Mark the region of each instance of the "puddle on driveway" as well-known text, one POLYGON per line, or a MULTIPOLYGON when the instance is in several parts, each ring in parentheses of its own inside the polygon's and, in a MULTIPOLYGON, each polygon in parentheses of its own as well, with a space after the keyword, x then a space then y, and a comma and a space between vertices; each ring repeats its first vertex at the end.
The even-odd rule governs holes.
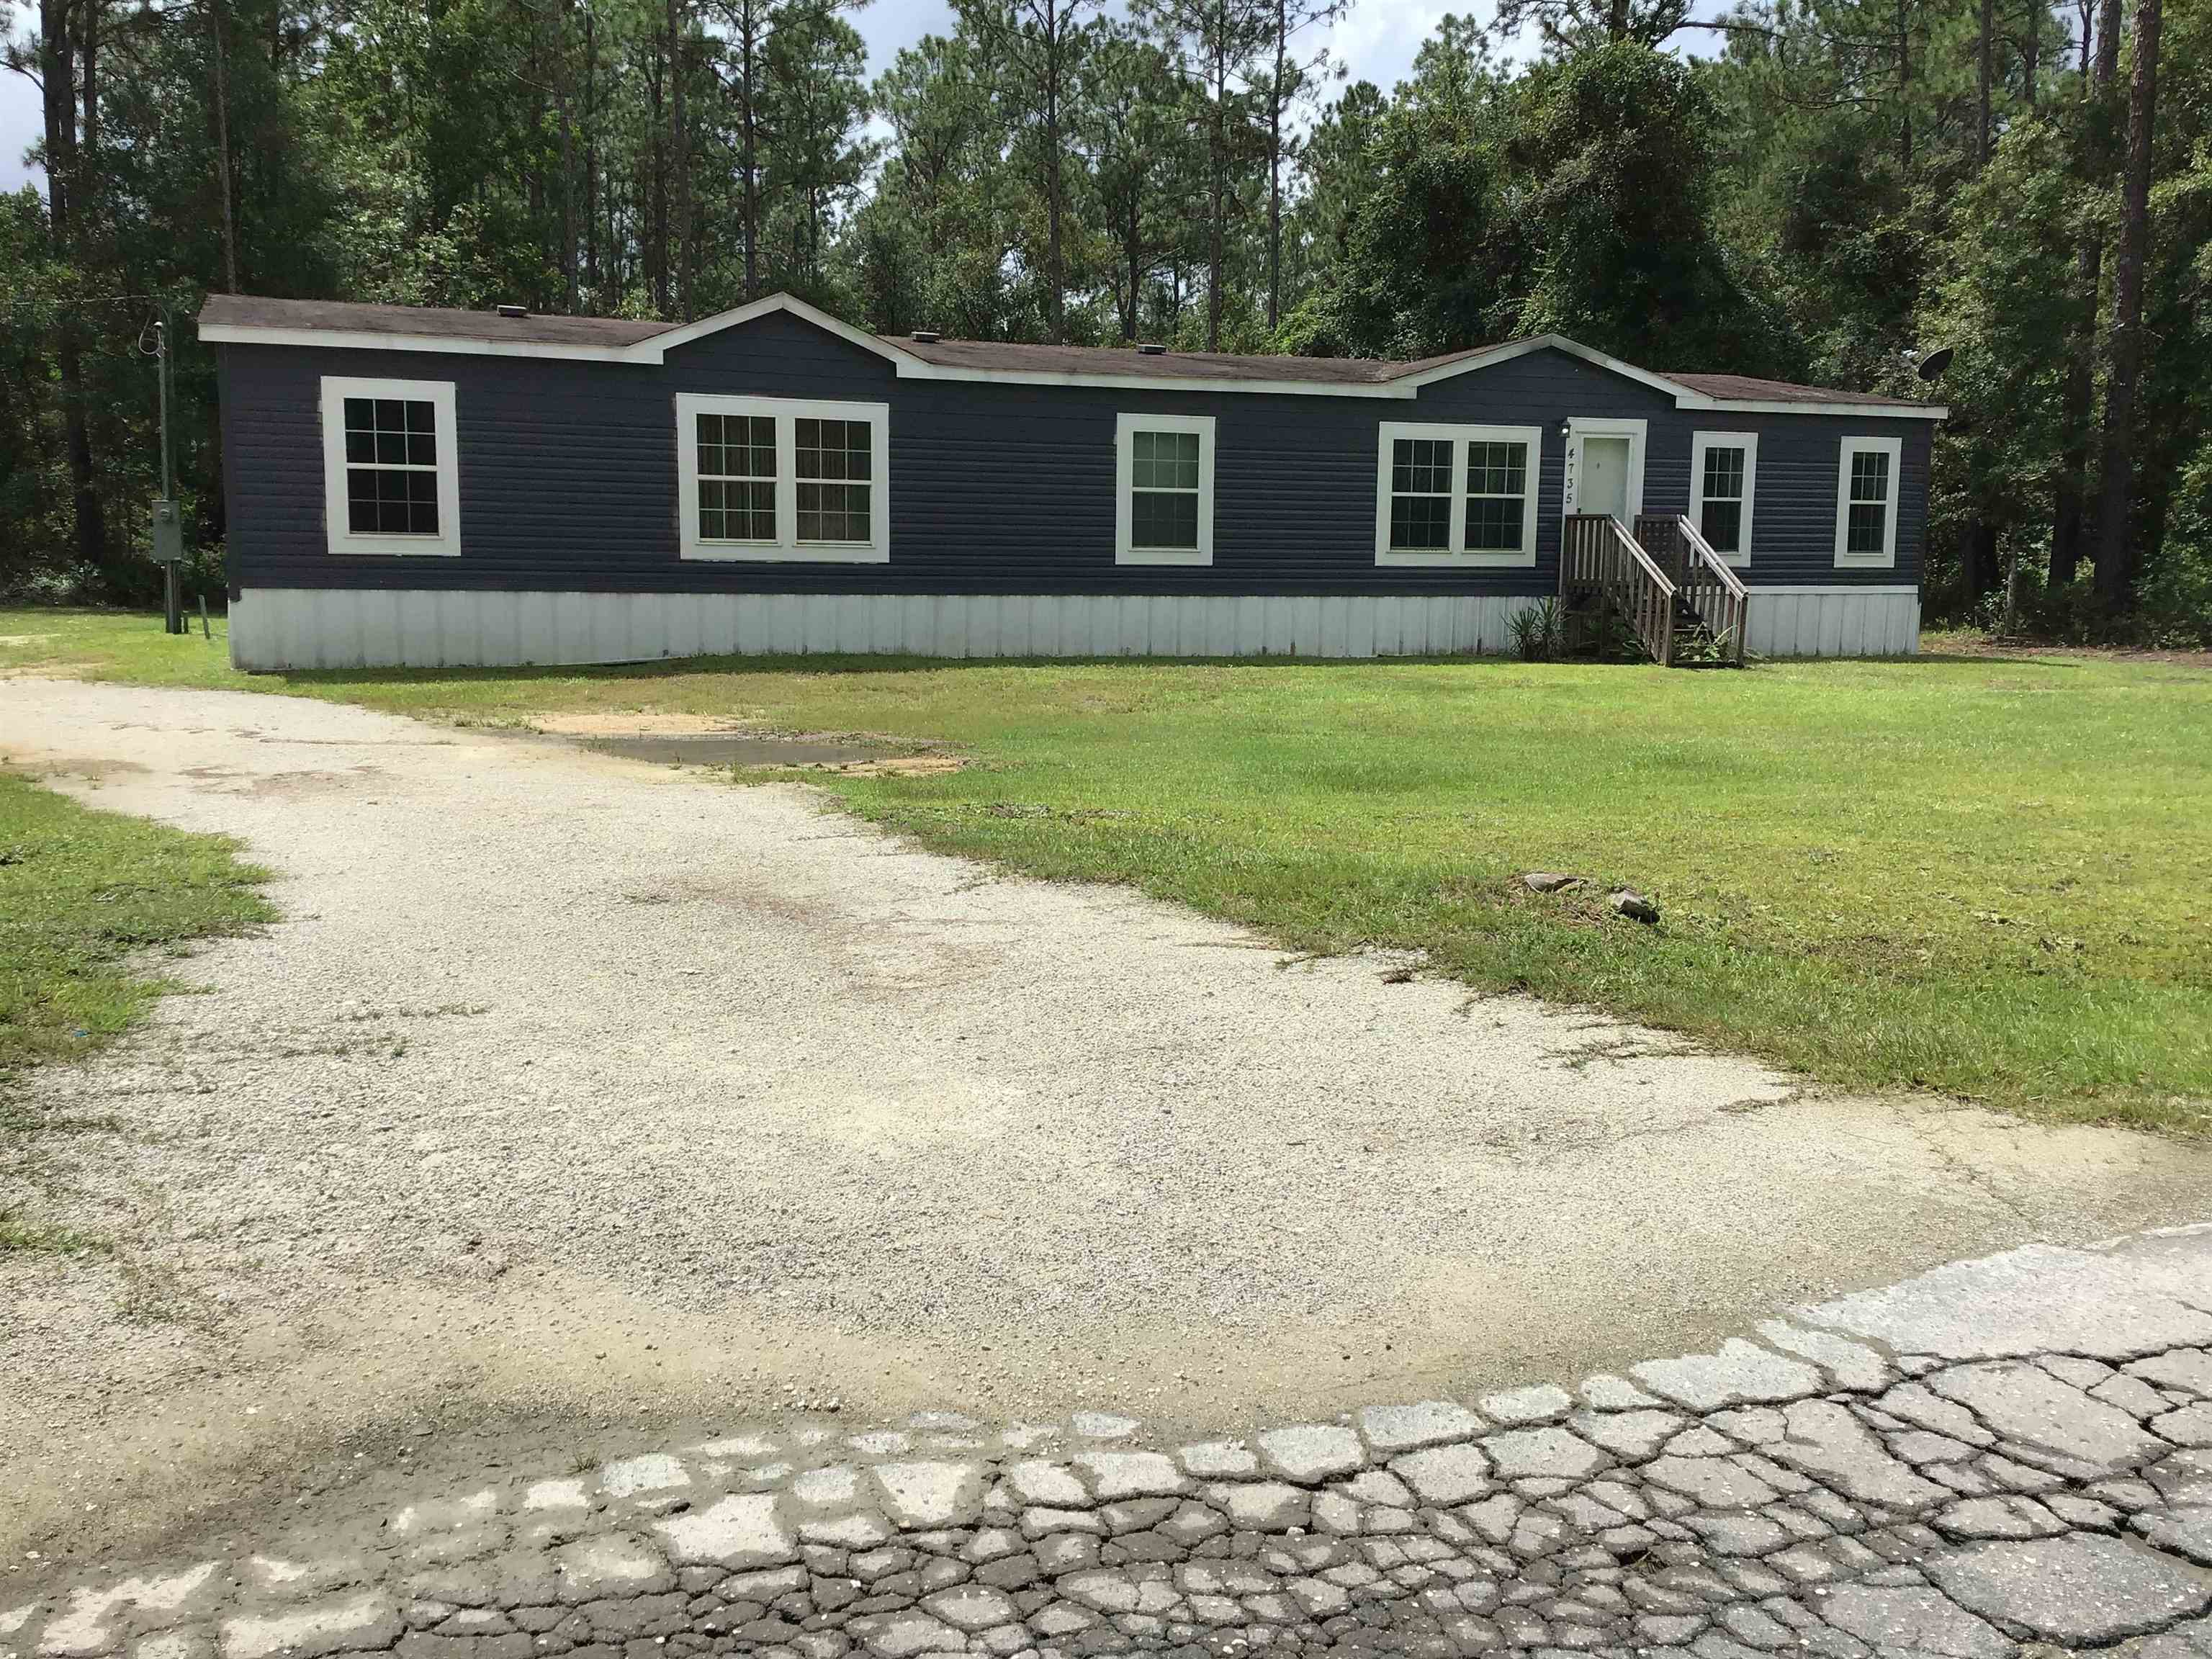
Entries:
POLYGON ((885 759, 883 750, 868 745, 785 738, 741 732, 672 735, 643 734, 595 737, 582 745, 597 752, 671 766, 754 767, 839 765, 885 759))

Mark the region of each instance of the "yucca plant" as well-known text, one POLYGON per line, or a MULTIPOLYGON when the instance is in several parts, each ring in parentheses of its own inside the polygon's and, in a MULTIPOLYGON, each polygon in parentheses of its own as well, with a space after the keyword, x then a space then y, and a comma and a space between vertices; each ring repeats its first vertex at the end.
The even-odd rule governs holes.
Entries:
POLYGON ((1562 618, 1557 599, 1548 596, 1534 605, 1525 606, 1513 614, 1508 628, 1514 647, 1523 660, 1532 662, 1547 660, 1556 654, 1562 630, 1562 618))

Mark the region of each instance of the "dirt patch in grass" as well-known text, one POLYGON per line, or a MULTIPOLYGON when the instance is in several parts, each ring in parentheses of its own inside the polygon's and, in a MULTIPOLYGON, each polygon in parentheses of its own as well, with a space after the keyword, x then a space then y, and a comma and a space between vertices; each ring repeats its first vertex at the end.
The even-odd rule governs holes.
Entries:
POLYGON ((529 728, 550 736, 587 738, 639 736, 686 736, 761 730, 760 723, 739 718, 679 711, 606 711, 584 710, 540 714, 528 717, 529 728))
POLYGON ((2212 649, 2146 647, 2061 644, 2001 638, 1977 632, 1924 634, 1923 640, 1923 654, 2028 661, 2053 659, 2068 659, 2113 663, 2162 664, 2212 672, 2212 649))

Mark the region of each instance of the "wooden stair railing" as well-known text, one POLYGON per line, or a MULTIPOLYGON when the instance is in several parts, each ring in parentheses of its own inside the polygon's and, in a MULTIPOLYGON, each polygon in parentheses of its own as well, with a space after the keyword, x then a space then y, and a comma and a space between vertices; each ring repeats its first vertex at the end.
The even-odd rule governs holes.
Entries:
MULTIPOLYGON (((1687 516, 1678 514, 1639 514, 1635 522, 1635 538, 1676 586, 1683 601, 1718 649, 1707 659, 1741 666, 1744 662, 1748 607, 1747 591, 1739 576, 1707 543, 1687 516)), ((1678 631, 1677 649, 1689 642, 1678 631)))
POLYGON ((1669 664, 1674 657, 1678 588, 1620 520, 1608 514, 1569 514, 1563 526, 1560 586, 1563 596, 1577 588, 1594 589, 1627 620, 1639 641, 1656 663, 1669 664))

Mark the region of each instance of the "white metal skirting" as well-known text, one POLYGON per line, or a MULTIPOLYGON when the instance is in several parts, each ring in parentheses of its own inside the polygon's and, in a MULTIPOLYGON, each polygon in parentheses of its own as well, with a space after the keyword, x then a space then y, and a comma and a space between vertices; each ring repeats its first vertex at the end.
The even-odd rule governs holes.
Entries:
MULTIPOLYGON (((1510 618, 1540 596, 1178 596, 695 594, 247 588, 229 609, 232 661, 242 669, 549 665, 637 661, 713 653, 893 653, 947 658, 1278 655, 1325 658, 1489 653, 1510 649, 1510 618)), ((1917 648, 1919 602, 1913 588, 1753 588, 1747 642, 1752 652, 1771 656, 1905 654, 1917 648)))
POLYGON ((248 588, 229 607, 232 659, 239 668, 490 665, 637 661, 711 653, 895 653, 938 657, 1258 656, 1352 657, 1493 653, 1506 649, 1511 613, 1536 601, 1532 596, 1276 597, 601 593, 248 588))
POLYGON ((1826 586, 1751 587, 1746 644, 1753 653, 1773 657, 1892 656, 1911 654, 1917 651, 1920 616, 1919 595, 1917 587, 1826 586))

